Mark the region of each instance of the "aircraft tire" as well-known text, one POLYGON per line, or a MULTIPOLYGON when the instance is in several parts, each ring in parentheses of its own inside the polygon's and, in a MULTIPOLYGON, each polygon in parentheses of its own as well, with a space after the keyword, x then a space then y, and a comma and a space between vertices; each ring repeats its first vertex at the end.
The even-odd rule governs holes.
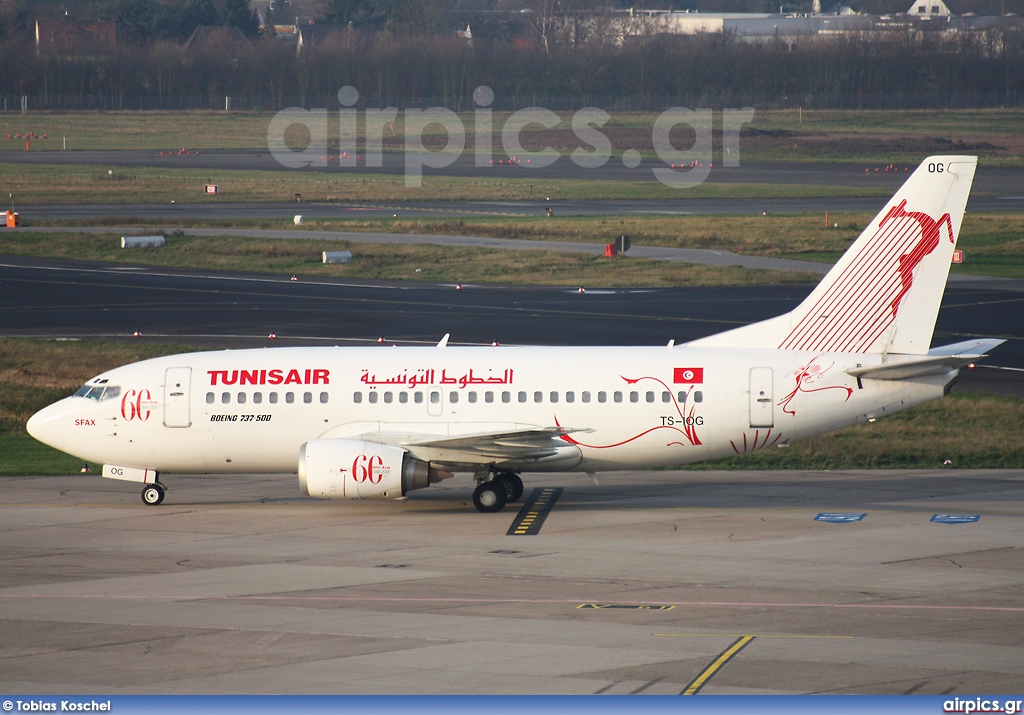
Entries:
POLYGON ((493 480, 479 485, 474 492, 473 497, 474 506, 482 513, 494 513, 503 509, 507 502, 507 492, 503 483, 493 480))
POLYGON ((524 485, 522 479, 516 474, 512 472, 505 472, 497 476, 494 480, 504 485, 506 492, 506 503, 510 504, 516 502, 522 497, 524 490, 524 485))
POLYGON ((152 485, 147 485, 142 492, 142 500, 146 505, 153 506, 159 505, 164 500, 165 494, 165 490, 160 485, 154 484, 152 485))

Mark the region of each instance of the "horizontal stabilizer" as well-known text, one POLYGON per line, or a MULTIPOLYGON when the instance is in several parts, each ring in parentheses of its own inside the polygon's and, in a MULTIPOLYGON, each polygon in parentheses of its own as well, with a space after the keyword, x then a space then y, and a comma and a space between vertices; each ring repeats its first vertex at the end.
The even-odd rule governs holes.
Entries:
POLYGON ((986 357, 986 352, 1006 341, 991 338, 990 340, 973 340, 932 349, 925 357, 891 355, 888 362, 880 365, 849 368, 846 373, 858 378, 888 380, 898 380, 944 373, 966 366, 986 357))

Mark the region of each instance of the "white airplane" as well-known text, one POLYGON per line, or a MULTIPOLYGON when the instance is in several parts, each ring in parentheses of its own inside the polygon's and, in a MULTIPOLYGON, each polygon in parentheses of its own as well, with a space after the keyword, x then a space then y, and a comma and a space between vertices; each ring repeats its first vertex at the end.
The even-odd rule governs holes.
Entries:
POLYGON ((103 463, 103 477, 142 483, 145 504, 161 504, 165 492, 160 473, 297 473, 302 494, 325 499, 397 498, 463 471, 475 473, 474 505, 482 512, 494 512, 522 497, 522 472, 602 471, 679 465, 787 446, 794 441, 885 416, 945 395, 962 367, 979 360, 1002 340, 974 340, 930 349, 933 330, 978 158, 936 155, 925 160, 815 289, 793 312, 682 345, 645 347, 447 347, 447 335, 436 347, 376 348, 281 348, 192 353, 147 360, 105 372, 86 383, 76 394, 39 411, 26 425, 34 438, 87 461, 103 463))

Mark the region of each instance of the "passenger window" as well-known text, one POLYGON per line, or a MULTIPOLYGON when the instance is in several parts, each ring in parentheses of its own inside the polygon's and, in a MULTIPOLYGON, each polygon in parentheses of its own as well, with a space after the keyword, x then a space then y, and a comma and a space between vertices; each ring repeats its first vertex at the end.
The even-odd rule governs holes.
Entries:
POLYGON ((525 391, 522 391, 518 392, 518 402, 521 403, 526 403, 527 401, 527 394, 525 391))
POLYGON ((261 392, 255 392, 253 395, 253 403, 256 404, 261 404, 262 402, 263 397, 261 392))
POLYGON ((670 403, 672 398, 671 394, 669 391, 666 391, 662 392, 662 402, 665 403, 670 403))
POLYGON ((368 402, 375 405, 378 401, 379 397, 378 393, 372 391, 368 393, 368 402))
POLYGON ((703 402, 703 395, 702 391, 698 390, 693 392, 694 402, 699 403, 703 402))
POLYGON ((634 391, 631 391, 629 397, 631 403, 637 403, 639 400, 639 396, 638 392, 634 391))
POLYGON ((618 391, 616 391, 613 395, 613 399, 615 403, 621 403, 623 400, 623 393, 618 391))
MULTIPOLYGON (((278 393, 272 391, 269 395, 269 402, 272 404, 278 404, 278 393)), ((361 393, 356 393, 359 397, 361 401, 361 393)))
POLYGON ((431 391, 430 396, 430 402, 433 404, 440 404, 440 391, 431 391))
POLYGON ((603 391, 599 391, 598 394, 598 402, 601 403, 605 403, 607 400, 607 393, 603 391))
POLYGON ((393 403, 393 393, 389 391, 385 391, 383 397, 384 403, 389 404, 393 403))
POLYGON ((507 404, 511 402, 511 393, 508 391, 503 391, 501 397, 502 402, 507 404))
POLYGON ((328 403, 329 399, 329 394, 326 392, 321 392, 319 398, 321 404, 325 404, 328 403))
MULTIPOLYGON (((290 404, 294 403, 295 397, 294 393, 292 392, 288 392, 286 393, 285 394, 285 402, 289 404, 290 404)), ((375 400, 370 400, 373 401, 375 400)))
POLYGON ((362 401, 363 396, 361 392, 355 392, 353 395, 353 401, 355 404, 359 404, 363 402, 362 401))
POLYGON ((534 398, 533 398, 535 403, 541 403, 543 400, 543 393, 540 391, 536 391, 534 394, 534 398))
POLYGON ((655 394, 653 391, 650 391, 646 392, 646 402, 649 403, 654 403, 655 401, 655 394))
POLYGON ((226 392, 224 392, 221 396, 221 400, 222 404, 229 404, 231 398, 230 393, 226 392))
POLYGON ((303 395, 303 402, 306 404, 311 404, 312 402, 313 397, 311 392, 305 392, 303 395))
POLYGON ((559 393, 553 390, 550 394, 550 402, 553 403, 557 403, 559 400, 559 393))
POLYGON ((240 391, 237 395, 237 400, 238 404, 245 404, 247 399, 246 393, 240 391))
POLYGON ((459 393, 455 391, 451 391, 449 397, 449 399, 450 403, 454 404, 458 402, 459 397, 459 393))
POLYGON ((494 401, 494 393, 490 391, 486 392, 485 393, 484 398, 486 403, 493 403, 494 401))
POLYGON ((468 394, 468 401, 471 403, 476 403, 477 401, 477 393, 474 391, 470 391, 468 394))
POLYGON ((414 401, 417 405, 423 403, 424 399, 424 393, 420 391, 414 392, 414 401))
POLYGON ((575 399, 575 397, 574 392, 570 391, 566 393, 565 398, 566 403, 573 403, 575 399))
POLYGON ((409 393, 405 392, 401 392, 400 394, 399 392, 399 402, 403 404, 407 404, 409 397, 409 393))
POLYGON ((678 402, 681 403, 685 403, 687 400, 687 392, 685 391, 679 391, 677 395, 678 402))
POLYGON ((215 401, 215 395, 213 392, 210 392, 206 393, 206 400, 207 404, 213 404, 215 401))
POLYGON ((581 393, 581 401, 584 403, 589 403, 591 400, 591 394, 589 391, 585 391, 581 393))

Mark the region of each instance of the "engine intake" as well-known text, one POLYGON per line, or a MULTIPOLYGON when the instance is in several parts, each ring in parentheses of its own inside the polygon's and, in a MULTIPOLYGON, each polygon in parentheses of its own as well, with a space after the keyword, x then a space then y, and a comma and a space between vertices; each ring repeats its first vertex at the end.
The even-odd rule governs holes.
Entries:
POLYGON ((299 449, 298 478, 301 492, 308 496, 325 499, 395 498, 453 476, 453 474, 432 468, 429 463, 412 457, 407 450, 398 447, 365 441, 344 439, 322 439, 306 443, 299 449))

